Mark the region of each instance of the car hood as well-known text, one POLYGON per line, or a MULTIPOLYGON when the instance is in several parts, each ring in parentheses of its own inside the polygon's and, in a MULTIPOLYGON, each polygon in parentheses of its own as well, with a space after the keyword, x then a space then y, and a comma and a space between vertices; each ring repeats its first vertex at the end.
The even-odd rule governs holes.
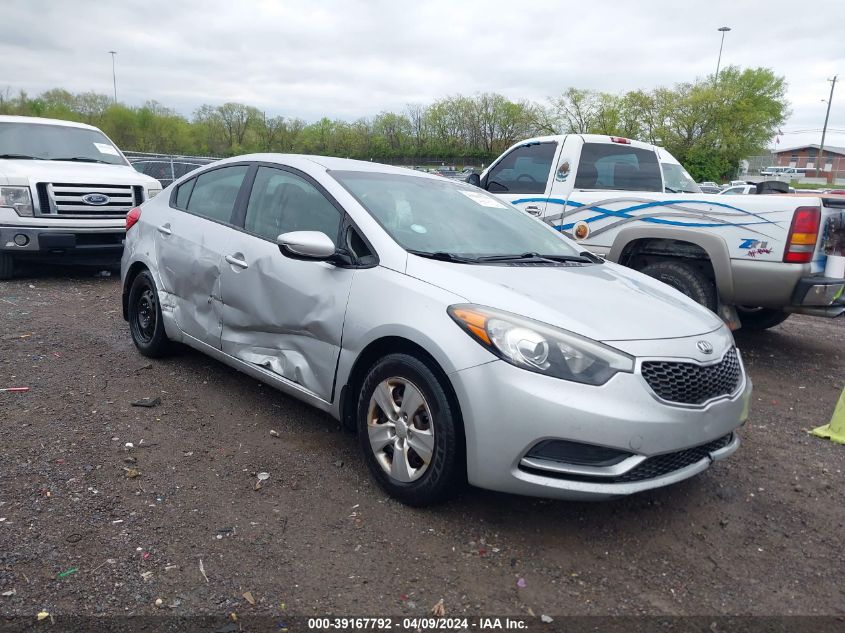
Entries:
POLYGON ((650 277, 616 264, 608 263, 579 266, 495 265, 458 264, 427 259, 409 255, 406 271, 409 275, 447 290, 473 303, 516 313, 600 341, 646 340, 687 337, 712 332, 724 324, 715 314, 674 289, 650 277))
POLYGON ((39 182, 50 182, 92 184, 103 185, 108 184, 139 185, 149 188, 162 188, 157 180, 138 172, 130 166, 64 161, 0 159, 0 183, 11 185, 33 185, 39 182))

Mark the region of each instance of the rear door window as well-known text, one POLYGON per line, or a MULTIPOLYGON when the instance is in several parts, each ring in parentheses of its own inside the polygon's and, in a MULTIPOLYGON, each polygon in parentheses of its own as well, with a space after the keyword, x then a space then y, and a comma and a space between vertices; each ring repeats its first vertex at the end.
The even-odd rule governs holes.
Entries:
MULTIPOLYGON (((234 166, 211 170, 201 174, 197 177, 186 208, 190 212, 209 219, 224 223, 230 223, 236 199, 248 169, 247 165, 234 166)), ((180 196, 177 192, 177 203, 180 196)))
POLYGON ((615 143, 586 143, 582 150, 574 185, 576 189, 590 189, 640 191, 663 191, 661 172, 657 157, 654 151, 615 143))
POLYGON ((515 148, 493 167, 487 176, 485 185, 487 190, 493 193, 542 194, 545 190, 557 146, 553 141, 546 143, 534 143, 515 148))

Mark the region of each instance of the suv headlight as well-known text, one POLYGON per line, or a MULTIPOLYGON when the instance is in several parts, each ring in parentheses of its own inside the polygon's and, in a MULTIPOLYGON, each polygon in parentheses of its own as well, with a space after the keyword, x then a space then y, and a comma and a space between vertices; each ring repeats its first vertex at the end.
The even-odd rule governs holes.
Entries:
POLYGON ((33 216, 33 205, 29 187, 0 186, 0 207, 12 207, 19 216, 33 216))
POLYGON ((147 191, 147 198, 150 199, 161 193, 162 189, 160 188, 149 188, 147 191))
POLYGON ((620 351, 588 338, 521 316, 477 305, 461 304, 448 307, 448 312, 452 319, 480 344, 507 362, 530 371, 585 384, 602 385, 618 372, 633 372, 635 364, 634 358, 620 351))

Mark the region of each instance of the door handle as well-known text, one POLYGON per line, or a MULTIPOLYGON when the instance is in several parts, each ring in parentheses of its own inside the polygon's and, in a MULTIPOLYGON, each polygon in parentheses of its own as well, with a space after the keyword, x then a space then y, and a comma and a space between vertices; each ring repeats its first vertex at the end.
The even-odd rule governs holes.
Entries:
POLYGON ((169 223, 166 223, 166 224, 158 226, 157 229, 161 234, 168 236, 172 234, 172 231, 169 223))
POLYGON ((242 269, 248 269, 248 263, 244 260, 242 255, 238 253, 234 255, 226 255, 224 260, 230 264, 230 265, 238 267, 242 269))
POLYGON ((539 216, 541 214, 541 210, 539 206, 534 205, 530 205, 525 207, 525 211, 531 215, 535 216, 539 216))

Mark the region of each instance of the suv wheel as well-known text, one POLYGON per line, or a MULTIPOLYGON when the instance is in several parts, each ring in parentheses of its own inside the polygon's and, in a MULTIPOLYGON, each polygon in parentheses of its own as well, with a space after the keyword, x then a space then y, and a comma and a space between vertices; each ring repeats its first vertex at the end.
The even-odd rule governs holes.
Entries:
POLYGON ((674 261, 662 261, 645 266, 639 271, 667 284, 691 298, 700 304, 715 312, 717 308, 717 297, 715 285, 709 278, 695 267, 685 263, 674 261))
POLYGON ((370 472, 380 486, 393 497, 409 505, 422 506, 440 502, 456 489, 461 470, 460 461, 463 457, 458 436, 458 414, 447 396, 442 382, 427 365, 414 356, 398 353, 385 356, 371 368, 362 385, 357 408, 357 421, 360 446, 370 472))
POLYGON ((13 278, 14 268, 14 262, 12 256, 6 253, 0 253, 0 280, 7 280, 13 278))
POLYGON ((154 358, 163 356, 169 351, 171 343, 166 335, 162 319, 156 286, 151 274, 145 270, 137 275, 131 285, 128 302, 128 317, 132 339, 135 345, 143 355, 154 358))

